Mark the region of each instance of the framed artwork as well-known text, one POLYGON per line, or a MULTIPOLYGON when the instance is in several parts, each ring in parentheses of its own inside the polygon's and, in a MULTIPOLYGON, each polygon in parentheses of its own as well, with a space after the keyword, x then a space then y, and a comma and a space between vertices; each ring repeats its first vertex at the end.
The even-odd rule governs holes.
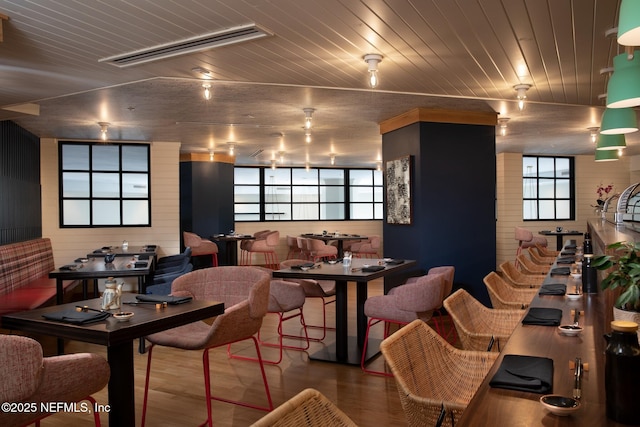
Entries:
POLYGON ((392 224, 410 225, 412 221, 411 186, 411 156, 406 156, 395 160, 387 161, 386 166, 386 184, 387 206, 387 223, 392 224))

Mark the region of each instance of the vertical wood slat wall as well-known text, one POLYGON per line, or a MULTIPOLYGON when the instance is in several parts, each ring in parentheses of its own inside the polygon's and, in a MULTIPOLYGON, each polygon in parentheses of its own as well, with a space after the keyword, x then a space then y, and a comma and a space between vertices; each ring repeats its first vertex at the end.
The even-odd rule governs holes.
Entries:
POLYGON ((40 173, 40 149, 39 138, 10 121, 1 121, 0 126, 0 245, 42 237, 42 232, 40 173))

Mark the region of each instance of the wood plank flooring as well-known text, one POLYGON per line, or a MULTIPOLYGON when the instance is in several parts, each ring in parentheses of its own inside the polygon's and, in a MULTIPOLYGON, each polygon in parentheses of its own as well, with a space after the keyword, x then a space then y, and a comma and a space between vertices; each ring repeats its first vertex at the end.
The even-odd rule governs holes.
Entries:
MULTIPOLYGON (((393 378, 364 374, 359 367, 308 360, 308 352, 286 350, 280 365, 264 365, 274 405, 278 406, 305 388, 312 387, 323 393, 349 416, 358 426, 402 426, 406 424, 393 378)), ((207 418, 202 367, 202 352, 156 347, 153 352, 147 420, 147 426, 188 426, 200 424, 207 418)), ((267 405, 258 363, 228 358, 225 347, 211 351, 211 373, 213 394, 227 398, 245 400, 260 405, 267 405)), ((214 422, 216 426, 247 426, 263 416, 265 412, 220 402, 213 401, 214 422)), ((136 345, 135 362, 136 424, 140 425, 147 355, 138 354, 136 345)), ((42 420, 41 426, 93 426, 91 415, 60 413, 42 420)), ((312 299, 305 303, 305 316, 308 324, 320 324, 322 320, 320 300, 312 299)), ((77 342, 66 342, 66 352, 91 352, 106 355, 105 347, 77 342)), ((262 340, 276 338, 277 315, 269 314, 265 318, 261 333, 262 340)), ((349 284, 349 331, 355 336, 355 284, 349 284)), ((250 340, 232 346, 233 352, 252 356, 256 355, 250 340)), ((369 296, 381 294, 383 285, 381 280, 370 283, 369 296)), ((99 404, 108 404, 106 388, 93 396, 99 404)), ((335 317, 335 303, 327 306, 328 323, 333 326, 335 317)), ((260 348, 266 358, 277 358, 277 349, 264 347, 260 348)), ((296 333, 299 328, 298 320, 292 320, 285 331, 296 333)), ((383 357, 379 356, 371 365, 377 369, 384 369, 383 357)), ((382 337, 382 324, 375 327, 374 337, 382 337)), ((321 347, 324 343, 311 343, 309 353, 321 347)), ((54 348, 54 340, 45 340, 45 349, 54 348)), ((330 343, 334 338, 334 332, 330 331, 324 341, 330 343)), ((101 418, 104 425, 108 425, 108 415, 103 413, 101 418)), ((320 331, 309 329, 312 334, 320 331)))

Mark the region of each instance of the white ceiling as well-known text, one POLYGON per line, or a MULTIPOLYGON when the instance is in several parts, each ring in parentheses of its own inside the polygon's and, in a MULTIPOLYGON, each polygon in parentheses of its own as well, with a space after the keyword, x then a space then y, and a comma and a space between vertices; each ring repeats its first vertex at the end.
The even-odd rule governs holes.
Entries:
MULTIPOLYGON (((0 0, 0 13, 10 18, 3 22, 4 40, 0 45, 0 108, 32 103, 40 106, 39 116, 0 109, 0 119, 11 119, 38 136, 65 139, 98 139, 100 122, 109 122, 109 139, 133 141, 181 141, 183 152, 226 151, 228 141, 235 143, 238 164, 269 164, 274 152, 285 151, 285 164, 329 165, 329 153, 336 153, 336 166, 374 166, 382 148, 378 123, 416 107, 490 111, 509 117, 507 136, 496 136, 497 150, 540 154, 584 154, 594 152, 587 128, 599 125, 608 74, 600 72, 619 51, 615 38, 604 33, 617 25, 619 0, 180 0, 115 0, 105 1, 61 0, 0 0), (254 22, 272 36, 125 68, 103 63, 100 59, 254 22), (381 84, 375 91, 366 87, 366 53, 379 53, 384 57, 379 67, 381 84), (213 99, 202 99, 202 75, 191 70, 198 66, 212 71, 213 99), (531 83, 526 110, 517 111, 514 84, 531 83), (304 143, 304 107, 314 107, 312 143, 304 143), (250 155, 260 149, 264 151, 255 158, 250 155)), ((627 137, 627 154, 640 154, 640 140, 636 134, 627 137)))

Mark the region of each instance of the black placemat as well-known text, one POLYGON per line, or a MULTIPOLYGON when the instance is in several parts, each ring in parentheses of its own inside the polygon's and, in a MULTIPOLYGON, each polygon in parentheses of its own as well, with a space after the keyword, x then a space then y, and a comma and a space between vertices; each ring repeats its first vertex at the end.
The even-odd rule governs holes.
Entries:
POLYGON ((102 321, 109 317, 111 314, 107 312, 85 311, 77 311, 74 309, 71 309, 62 311, 44 314, 43 315, 44 319, 79 325, 94 323, 102 321))
POLYGON ((544 284, 540 287, 539 294, 540 295, 564 296, 566 292, 566 284, 560 283, 550 283, 548 284, 544 284))
POLYGON ((550 270, 550 274, 553 275, 569 275, 570 273, 570 267, 555 267, 550 270))
POLYGON ((554 308, 530 307, 528 312, 522 320, 522 324, 527 325, 552 326, 559 326, 561 321, 562 315, 562 310, 554 308))
POLYGON ((174 305, 185 303, 191 301, 193 297, 180 297, 165 295, 143 294, 145 295, 136 295, 136 299, 141 302, 163 303, 166 302, 167 304, 174 305))
POLYGON ((385 268, 384 266, 376 265, 370 265, 372 266, 364 267, 363 266, 362 271, 365 272, 374 272, 382 270, 386 269, 385 268))
POLYGON ((509 354, 504 356, 503 360, 498 370, 489 383, 491 387, 522 391, 543 394, 552 393, 553 387, 553 360, 548 358, 534 356, 512 355, 509 354))
POLYGON ((386 260, 385 263, 389 265, 398 265, 403 263, 406 261, 403 259, 393 259, 389 260, 386 260))

